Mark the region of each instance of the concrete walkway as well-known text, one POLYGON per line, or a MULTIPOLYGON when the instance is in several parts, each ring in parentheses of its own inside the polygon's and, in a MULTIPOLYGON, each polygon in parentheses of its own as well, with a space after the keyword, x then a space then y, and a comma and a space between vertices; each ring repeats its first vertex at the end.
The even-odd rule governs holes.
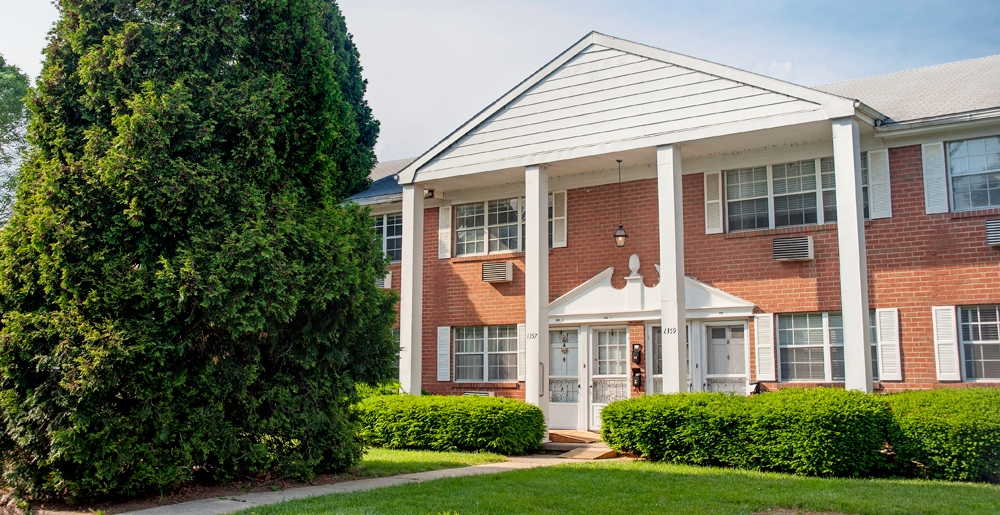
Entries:
MULTIPOLYGON (((343 493, 368 490, 385 487, 424 482, 443 478, 471 476, 562 464, 568 462, 555 455, 535 455, 524 457, 512 457, 506 462, 424 472, 380 478, 364 479, 332 484, 303 487, 280 491, 251 493, 222 498, 204 499, 130 512, 143 515, 219 515, 254 507, 279 503, 284 501, 337 493, 343 493)), ((58 512, 44 512, 44 515, 56 515, 58 512)))

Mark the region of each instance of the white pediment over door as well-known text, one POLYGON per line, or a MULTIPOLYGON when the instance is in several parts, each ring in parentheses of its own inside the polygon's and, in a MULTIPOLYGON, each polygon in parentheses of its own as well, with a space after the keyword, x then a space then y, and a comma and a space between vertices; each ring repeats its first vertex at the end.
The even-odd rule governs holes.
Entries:
MULTIPOLYGON (((638 274, 638 257, 634 255, 629 264, 633 271, 626 279, 626 287, 618 290, 610 283, 615 269, 611 266, 549 304, 550 323, 555 324, 575 322, 593 322, 660 319, 661 300, 659 285, 649 287, 644 284, 642 276, 638 274)), ((750 317, 755 307, 752 303, 689 277, 685 277, 685 298, 687 319, 724 318, 735 318, 750 317)))

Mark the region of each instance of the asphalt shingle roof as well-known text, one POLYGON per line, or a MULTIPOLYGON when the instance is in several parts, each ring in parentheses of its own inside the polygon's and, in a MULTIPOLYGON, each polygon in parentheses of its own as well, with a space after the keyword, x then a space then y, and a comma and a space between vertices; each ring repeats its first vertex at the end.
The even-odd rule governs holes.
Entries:
POLYGON ((377 164, 372 170, 370 176, 373 182, 371 186, 366 190, 358 193, 348 198, 349 200, 361 203, 383 200, 391 200, 402 193, 402 188, 398 183, 396 179, 396 174, 406 166, 417 158, 408 158, 406 159, 395 160, 377 164))
POLYGON ((887 116, 894 122, 902 122, 1000 107, 1000 55, 961 61, 813 87, 813 89, 861 101, 887 116))

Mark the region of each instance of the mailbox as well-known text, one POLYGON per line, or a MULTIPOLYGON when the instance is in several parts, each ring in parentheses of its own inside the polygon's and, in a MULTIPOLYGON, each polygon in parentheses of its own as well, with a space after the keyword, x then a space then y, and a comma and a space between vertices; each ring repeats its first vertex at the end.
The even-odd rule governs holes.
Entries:
POLYGON ((635 369, 632 372, 632 386, 638 388, 642 386, 642 375, 641 370, 635 369))
POLYGON ((640 364, 641 360, 641 354, 642 352, 640 344, 633 344, 632 347, 631 359, 632 363, 636 364, 640 364))

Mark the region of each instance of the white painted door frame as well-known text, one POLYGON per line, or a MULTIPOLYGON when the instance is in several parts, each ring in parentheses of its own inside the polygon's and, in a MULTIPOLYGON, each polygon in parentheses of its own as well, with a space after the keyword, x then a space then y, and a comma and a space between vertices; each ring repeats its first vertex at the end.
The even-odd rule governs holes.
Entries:
POLYGON ((714 320, 715 319, 701 322, 701 335, 699 340, 700 344, 701 354, 705 358, 701 361, 701 365, 702 372, 699 383, 702 391, 708 391, 708 380, 721 378, 720 376, 712 377, 708 373, 708 362, 710 351, 708 347, 712 328, 726 327, 727 329, 733 326, 742 326, 744 335, 743 340, 744 350, 743 354, 744 364, 744 373, 742 377, 745 385, 749 384, 750 357, 749 354, 749 321, 746 319, 730 319, 714 320))
POLYGON ((600 430, 599 418, 600 412, 608 403, 594 402, 596 383, 602 379, 612 380, 621 379, 625 381, 626 391, 630 392, 630 343, 629 326, 625 324, 590 326, 588 330, 587 361, 586 390, 585 409, 581 410, 586 413, 587 419, 584 428, 588 430, 600 430), (623 329, 625 336, 625 374, 598 374, 599 369, 598 362, 598 347, 599 340, 596 333, 604 331, 614 331, 623 329))

